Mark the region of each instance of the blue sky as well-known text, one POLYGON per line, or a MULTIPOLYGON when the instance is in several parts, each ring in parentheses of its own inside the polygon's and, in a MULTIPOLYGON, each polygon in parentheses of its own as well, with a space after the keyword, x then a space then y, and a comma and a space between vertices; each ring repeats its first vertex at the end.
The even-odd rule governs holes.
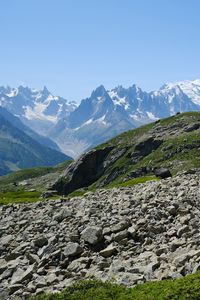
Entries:
POLYGON ((108 89, 121 84, 125 86, 129 86, 135 83, 147 91, 159 88, 163 83, 180 80, 200 78, 200 20, 199 16, 200 6, 200 0, 0 0, 1 15, 0 20, 0 85, 7 85, 16 86, 22 83, 33 87, 40 88, 45 85, 55 94, 65 97, 70 100, 79 100, 90 95, 91 91, 100 84, 104 84, 108 89))

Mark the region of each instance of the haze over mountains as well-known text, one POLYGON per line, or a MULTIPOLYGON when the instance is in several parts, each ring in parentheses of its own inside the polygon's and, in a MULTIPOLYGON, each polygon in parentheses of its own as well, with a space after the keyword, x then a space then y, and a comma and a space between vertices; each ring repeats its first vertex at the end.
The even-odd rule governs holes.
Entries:
MULTIPOLYGON (((37 90, 21 86, 17 88, 5 87, 0 87, 0 106, 5 108, 11 113, 17 117, 27 126, 36 132, 49 138, 58 144, 59 148, 65 153, 73 157, 76 157, 86 150, 122 132, 152 121, 172 115, 178 112, 195 111, 200 111, 200 80, 194 80, 167 84, 161 87, 158 91, 148 92, 144 91, 136 85, 126 88, 119 86, 111 90, 107 91, 104 86, 100 86, 92 92, 91 96, 81 101, 80 106, 61 97, 52 95, 45 86, 43 90, 37 90)), ((56 147, 55 144, 51 144, 51 147, 56 147)))

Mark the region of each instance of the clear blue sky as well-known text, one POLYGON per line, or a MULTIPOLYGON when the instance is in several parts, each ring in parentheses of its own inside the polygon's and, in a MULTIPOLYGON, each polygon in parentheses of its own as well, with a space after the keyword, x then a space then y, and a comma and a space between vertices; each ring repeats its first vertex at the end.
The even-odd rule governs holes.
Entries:
POLYGON ((16 86, 23 83, 40 89, 44 84, 54 93, 65 97, 70 100, 80 100, 89 95, 96 86, 103 84, 109 89, 119 84, 126 86, 136 83, 147 91, 159 88, 163 83, 179 80, 200 78, 200 0, 195 0, 0 0, 0 85, 7 85, 16 86))

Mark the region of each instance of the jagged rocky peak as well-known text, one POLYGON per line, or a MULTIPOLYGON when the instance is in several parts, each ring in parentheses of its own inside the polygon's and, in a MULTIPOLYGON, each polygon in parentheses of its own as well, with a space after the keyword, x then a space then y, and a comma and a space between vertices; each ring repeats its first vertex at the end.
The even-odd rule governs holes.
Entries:
POLYGON ((101 85, 98 87, 92 92, 91 97, 91 98, 95 98, 102 97, 108 94, 107 93, 107 92, 104 86, 102 85, 101 85))
POLYGON ((44 86, 42 92, 42 94, 48 96, 50 93, 46 86, 44 86))

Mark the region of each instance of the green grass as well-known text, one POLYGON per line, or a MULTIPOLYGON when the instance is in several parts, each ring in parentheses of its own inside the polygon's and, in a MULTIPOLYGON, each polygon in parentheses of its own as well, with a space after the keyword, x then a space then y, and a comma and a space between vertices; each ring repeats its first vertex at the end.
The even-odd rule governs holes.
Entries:
POLYGON ((15 182, 19 182, 24 180, 38 177, 51 173, 58 172, 56 171, 61 172, 65 170, 67 166, 72 162, 70 161, 66 161, 62 163, 57 165, 54 167, 38 167, 20 170, 10 174, 4 176, 0 176, 0 185, 7 184, 15 182))
POLYGON ((107 186, 108 188, 121 187, 127 187, 137 185, 135 184, 145 183, 145 182, 153 180, 153 181, 158 180, 160 179, 155 176, 143 176, 145 177, 140 177, 134 178, 125 182, 119 183, 114 182, 110 184, 107 186))
POLYGON ((0 193, 9 191, 10 192, 17 192, 19 189, 20 182, 28 180, 28 185, 23 188, 25 189, 35 189, 39 192, 41 193, 45 190, 48 183, 54 180, 54 178, 58 178, 62 172, 66 169, 71 162, 72 161, 66 161, 64 162, 59 164, 53 167, 38 167, 27 169, 20 170, 9 174, 4 176, 0 176, 0 193))
POLYGON ((107 282, 103 283, 99 281, 83 281, 66 288, 62 293, 50 294, 42 294, 31 298, 31 300, 200 300, 200 274, 195 274, 193 275, 189 275, 183 278, 174 280, 166 280, 153 282, 149 282, 139 285, 133 288, 128 288, 107 282))
POLYGON ((4 205, 8 204, 17 203, 32 202, 36 202, 40 200, 41 193, 36 191, 32 192, 31 192, 20 190, 21 191, 9 192, 1 192, 0 195, 0 205, 4 205))
POLYGON ((69 194, 68 197, 71 198, 82 196, 88 191, 79 190, 75 190, 75 191, 69 194))
POLYGON ((42 176, 52 171, 52 168, 50 167, 38 167, 36 168, 26 169, 20 170, 10 174, 3 176, 0 177, 0 184, 7 184, 15 182, 19 182, 24 180, 34 178, 40 176, 42 176))

